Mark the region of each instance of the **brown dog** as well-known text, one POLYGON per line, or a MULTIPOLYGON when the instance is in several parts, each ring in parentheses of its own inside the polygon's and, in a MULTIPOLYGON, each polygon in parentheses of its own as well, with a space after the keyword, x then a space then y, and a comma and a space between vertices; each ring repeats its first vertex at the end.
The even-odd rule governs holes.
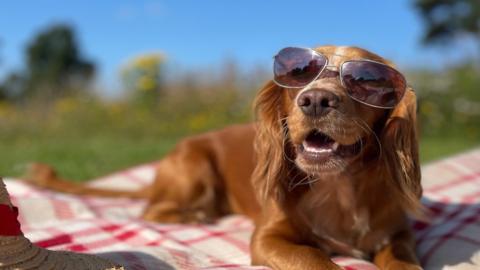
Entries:
POLYGON ((401 75, 391 67, 391 63, 376 55, 358 48, 326 46, 312 50, 296 48, 283 49, 275 58, 275 82, 270 82, 258 93, 255 105, 257 124, 234 126, 182 140, 172 152, 159 162, 154 184, 140 191, 122 192, 95 189, 61 180, 49 166, 34 165, 29 178, 36 184, 55 190, 77 194, 147 198, 149 202, 144 214, 145 219, 161 222, 202 222, 230 213, 244 214, 255 219, 256 227, 251 244, 252 264, 265 265, 278 269, 342 269, 330 260, 329 255, 339 254, 372 259, 380 269, 402 270, 407 269, 420 269, 414 251, 414 240, 407 221, 407 214, 418 214, 422 211, 419 199, 421 193, 416 126, 416 99, 413 90, 407 87, 401 75))

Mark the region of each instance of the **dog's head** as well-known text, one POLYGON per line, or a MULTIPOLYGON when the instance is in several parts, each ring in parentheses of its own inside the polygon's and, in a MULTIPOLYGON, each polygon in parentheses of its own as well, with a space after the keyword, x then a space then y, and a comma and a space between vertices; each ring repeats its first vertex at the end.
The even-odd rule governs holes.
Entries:
MULTIPOLYGON (((373 91, 384 91, 384 94, 372 93, 372 89, 365 89, 345 81, 352 79, 347 73, 361 73, 364 78, 353 78, 353 80, 368 80, 368 75, 378 67, 387 69, 403 79, 390 62, 375 54, 356 47, 346 47, 324 46, 315 49, 327 62, 319 75, 302 87, 290 87, 278 82, 270 81, 258 93, 255 103, 255 109, 258 122, 256 145, 258 164, 255 170, 253 180, 263 199, 282 191, 281 186, 291 186, 291 182, 307 177, 319 178, 344 173, 353 167, 357 168, 373 162, 384 168, 379 176, 392 183, 403 197, 407 208, 415 208, 420 194, 418 152, 416 129, 416 98, 412 89, 405 86, 400 94, 384 88, 373 91), (361 63, 356 65, 353 72, 344 63, 354 62, 359 60, 377 64, 364 72, 361 63), (395 103, 388 102, 397 98, 395 103)), ((286 59, 291 62, 297 59, 286 59)), ((373 85, 378 82, 367 82, 373 85)))

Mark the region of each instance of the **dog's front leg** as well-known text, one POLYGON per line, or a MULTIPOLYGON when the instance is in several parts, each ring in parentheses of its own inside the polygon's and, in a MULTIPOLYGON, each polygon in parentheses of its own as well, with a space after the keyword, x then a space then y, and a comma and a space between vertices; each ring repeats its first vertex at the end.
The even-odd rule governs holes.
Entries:
POLYGON ((270 220, 265 224, 258 224, 253 235, 251 245, 252 265, 265 265, 277 270, 303 270, 307 269, 332 270, 337 270, 344 269, 332 262, 327 254, 316 248, 300 244, 298 234, 293 229, 286 219, 275 221, 270 220))
POLYGON ((414 238, 410 230, 405 230, 393 236, 389 244, 387 245, 376 254, 374 258, 374 263, 382 270, 420 270, 422 269, 415 254, 415 247, 414 238))

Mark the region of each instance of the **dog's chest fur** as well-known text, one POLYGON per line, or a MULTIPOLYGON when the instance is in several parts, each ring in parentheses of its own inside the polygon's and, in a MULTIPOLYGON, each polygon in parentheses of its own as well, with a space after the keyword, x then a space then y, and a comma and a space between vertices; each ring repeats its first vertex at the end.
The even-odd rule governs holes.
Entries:
MULTIPOLYGON (((336 253, 346 255, 363 258, 367 258, 371 252, 379 249, 388 242, 387 233, 378 231, 372 231, 372 214, 369 206, 362 203, 361 197, 355 189, 351 180, 344 176, 336 176, 335 179, 330 179, 320 180, 311 186, 310 191, 305 194, 298 203, 297 210, 302 220, 311 230, 312 235, 315 239, 314 241, 319 247, 332 254, 336 253)), ((375 194, 368 194, 368 196, 375 196, 375 194)))

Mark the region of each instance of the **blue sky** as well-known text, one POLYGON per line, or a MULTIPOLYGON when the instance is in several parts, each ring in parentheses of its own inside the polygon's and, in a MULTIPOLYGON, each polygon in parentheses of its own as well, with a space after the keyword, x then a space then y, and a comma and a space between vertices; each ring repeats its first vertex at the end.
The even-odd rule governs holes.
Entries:
POLYGON ((423 47, 419 42, 423 28, 422 22, 409 0, 394 0, 292 1, 246 0, 242 1, 224 0, 182 1, 178 0, 140 1, 62 1, 58 0, 30 1, 5 1, 0 4, 0 60, 0 76, 13 69, 18 69, 22 67, 24 49, 35 33, 53 23, 69 23, 75 27, 84 54, 98 65, 100 82, 109 87, 116 87, 118 68, 130 57, 146 52, 162 51, 168 56, 170 63, 182 68, 201 68, 210 67, 228 57, 237 59, 244 69, 258 64, 269 65, 273 55, 284 46, 314 46, 324 44, 353 45, 364 47, 395 61, 401 66, 436 66, 453 61, 469 49, 435 49, 423 47))

